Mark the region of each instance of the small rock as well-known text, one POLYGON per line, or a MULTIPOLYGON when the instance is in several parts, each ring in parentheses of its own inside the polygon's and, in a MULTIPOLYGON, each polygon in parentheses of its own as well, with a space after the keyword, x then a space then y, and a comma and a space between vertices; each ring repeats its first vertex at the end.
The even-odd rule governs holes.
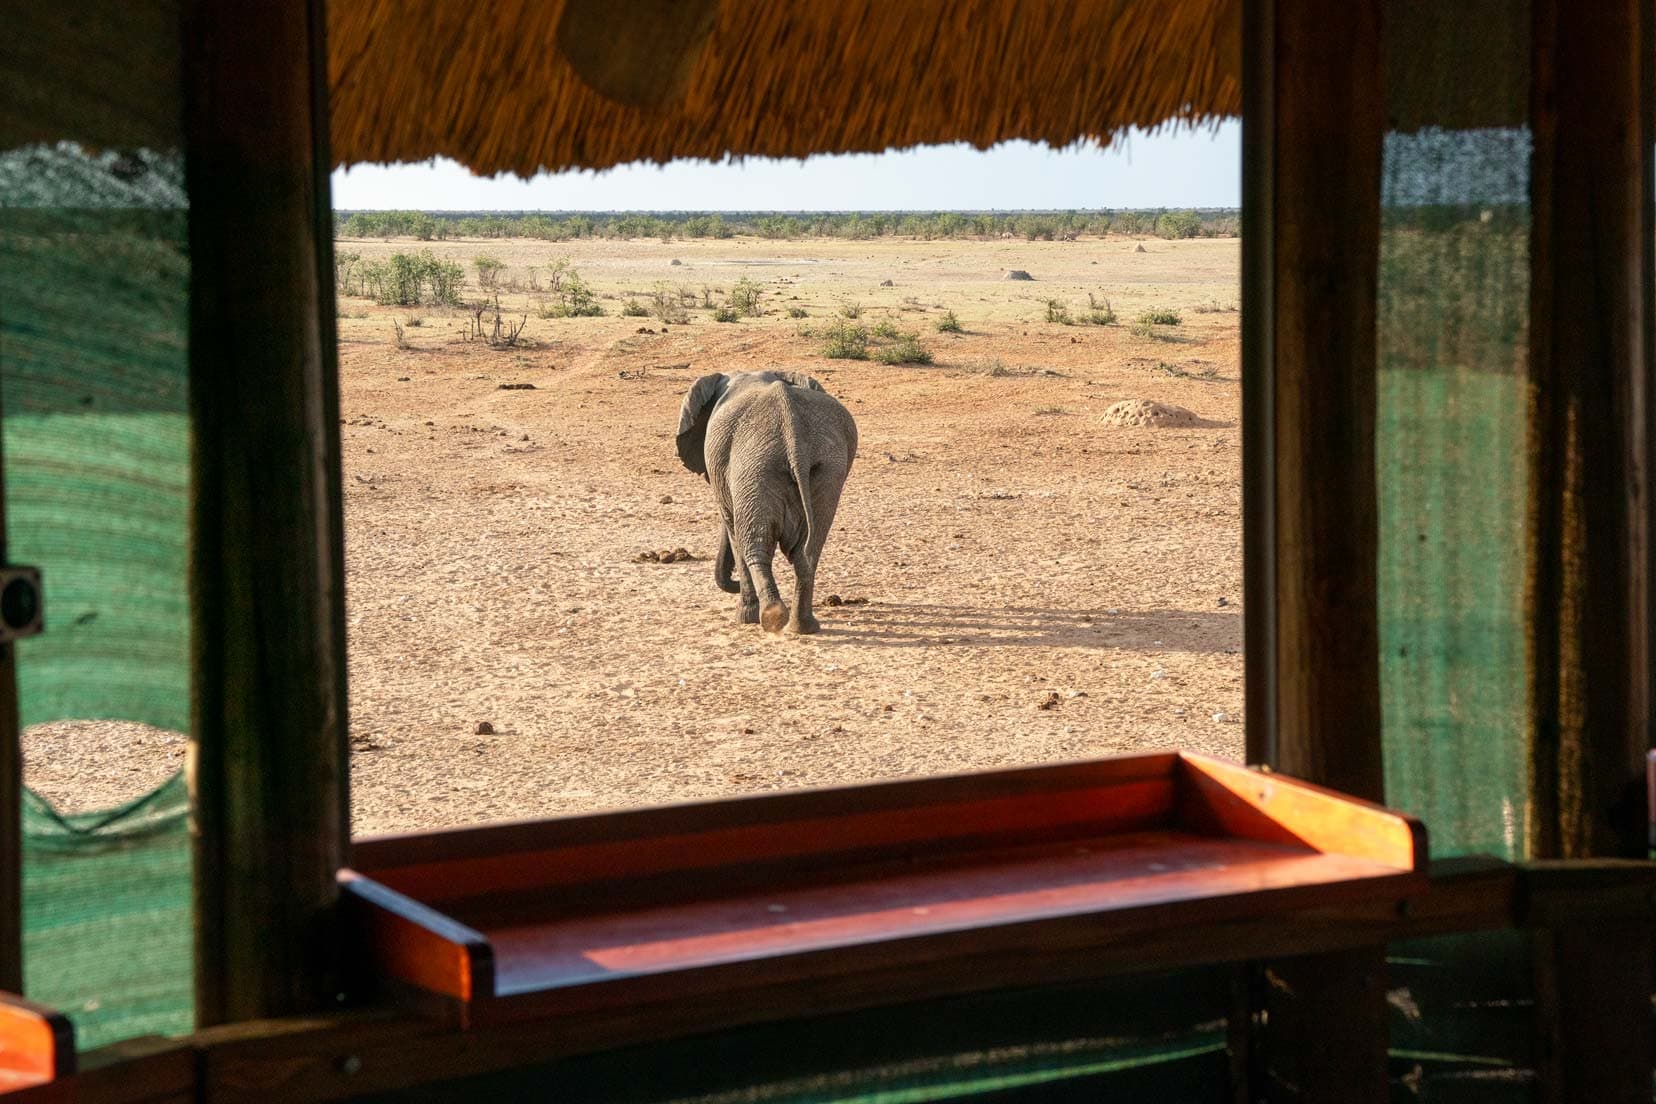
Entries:
POLYGON ((643 563, 649 562, 651 563, 660 562, 660 553, 653 551, 647 550, 634 557, 634 562, 643 563))
POLYGON ((881 281, 880 286, 885 287, 890 287, 894 286, 894 281, 888 278, 881 281))
POLYGON ((532 383, 502 383, 498 385, 498 389, 505 390, 534 390, 538 388, 532 383))
POLYGON ((1146 253, 1147 251, 1141 242, 1135 246, 1134 253, 1146 253))
MULTIPOLYGON (((672 504, 674 500, 670 494, 663 494, 658 500, 660 504, 672 504)), ((1224 605, 1224 599, 1220 599, 1220 604, 1224 605)))
POLYGON ((398 382, 409 382, 411 379, 411 377, 404 376, 400 377, 396 377, 398 382))
POLYGON ((478 721, 473 732, 477 735, 494 735, 496 731, 493 725, 487 721, 478 721))
POLYGON ((640 327, 635 330, 635 334, 653 334, 654 330, 648 327, 640 327))
POLYGON ((673 258, 670 262, 670 266, 679 266, 683 264, 682 260, 678 258, 673 258))
POLYGON ((1004 280, 1027 281, 1031 281, 1034 279, 1028 271, 1014 269, 1007 271, 1003 278, 1004 280))
POLYGON ((1056 691, 1046 693, 1048 694, 1035 706, 1039 710, 1047 711, 1054 709, 1060 704, 1062 699, 1056 691))
POLYGON ((895 705, 887 703, 882 707, 882 711, 885 712, 890 713, 895 711, 895 705))
POLYGON ((1227 723, 1230 719, 1227 713, 1221 711, 1213 714, 1211 719, 1215 722, 1220 723, 1227 723))
POLYGON ((1167 677, 1165 670, 1158 668, 1151 673, 1150 677, 1155 680, 1161 680, 1167 677))
POLYGON ((1217 600, 1217 605, 1220 607, 1225 607, 1229 605, 1229 601, 1227 597, 1221 595, 1217 600))
POLYGON ((843 605, 843 600, 839 594, 830 594, 824 600, 823 605, 831 607, 837 607, 843 605))

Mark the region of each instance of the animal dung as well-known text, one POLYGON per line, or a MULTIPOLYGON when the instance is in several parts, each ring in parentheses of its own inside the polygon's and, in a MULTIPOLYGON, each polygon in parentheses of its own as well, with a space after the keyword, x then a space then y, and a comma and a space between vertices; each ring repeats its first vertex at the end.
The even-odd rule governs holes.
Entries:
POLYGON ((537 389, 534 383, 502 383, 498 385, 498 389, 503 390, 533 390, 537 389))
POLYGON ((496 731, 493 725, 487 721, 480 721, 475 724, 474 734, 479 735, 494 735, 496 731))
POLYGON ((1034 278, 1028 271, 1024 270, 1013 269, 1007 271, 1003 278, 1005 280, 1028 281, 1034 280, 1034 278))
POLYGON ((843 597, 837 594, 830 594, 823 601, 823 605, 832 607, 849 606, 859 606, 866 605, 869 600, 865 597, 843 597))
POLYGON ((1150 427, 1155 428, 1193 426, 1201 424, 1200 419, 1192 412, 1186 409, 1150 400, 1122 400, 1107 408, 1099 419, 1104 425, 1115 426, 1150 427))
POLYGON ((634 557, 634 562, 641 563, 674 563, 694 560, 695 558, 687 549, 680 547, 675 549, 659 550, 647 550, 634 557))
POLYGON ((1058 692, 1054 691, 1049 691, 1042 700, 1037 703, 1036 708, 1043 711, 1049 711, 1058 707, 1062 700, 1058 692))
POLYGON ((888 278, 881 281, 880 286, 885 287, 890 287, 894 286, 894 281, 888 278))
POLYGON ((673 258, 670 262, 670 266, 679 266, 683 264, 682 260, 678 258, 673 258))

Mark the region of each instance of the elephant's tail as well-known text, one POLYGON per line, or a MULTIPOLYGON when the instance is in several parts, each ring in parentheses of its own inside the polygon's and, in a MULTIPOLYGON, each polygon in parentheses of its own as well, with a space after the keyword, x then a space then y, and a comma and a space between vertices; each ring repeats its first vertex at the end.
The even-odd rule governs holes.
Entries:
POLYGON ((715 581, 720 590, 729 593, 739 593, 741 588, 734 578, 734 555, 728 527, 721 525, 721 534, 720 545, 715 563, 715 581))
POLYGON ((787 406, 787 414, 782 423, 785 451, 795 485, 800 496, 805 530, 802 546, 795 553, 796 567, 799 555, 809 556, 813 546, 813 517, 809 461, 802 453, 799 439, 803 436, 799 410, 796 404, 790 402, 787 406))

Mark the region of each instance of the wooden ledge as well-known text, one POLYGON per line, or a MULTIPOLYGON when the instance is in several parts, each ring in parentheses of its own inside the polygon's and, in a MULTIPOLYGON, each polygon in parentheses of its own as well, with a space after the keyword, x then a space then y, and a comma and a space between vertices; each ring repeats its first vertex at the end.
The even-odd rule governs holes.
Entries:
POLYGON ((72 1074, 75 1068, 74 1030, 68 1019, 59 1012, 9 993, 0 992, 0 1095, 55 1082, 72 1074))
POLYGON ((1264 933, 1298 911, 1376 904, 1384 915, 1426 888, 1424 829, 1409 817, 1298 782, 1197 756, 1161 753, 1058 766, 844 788, 365 842, 357 848, 358 869, 341 874, 356 959, 373 963, 380 989, 441 1009, 463 1025, 675 1003, 691 1028, 702 1024, 700 1005, 764 991, 767 1014, 780 1017, 816 1010, 820 987, 846 983, 925 996, 958 990, 962 982, 1097 969, 1154 969, 1211 955, 1214 928, 1256 922, 1264 933))

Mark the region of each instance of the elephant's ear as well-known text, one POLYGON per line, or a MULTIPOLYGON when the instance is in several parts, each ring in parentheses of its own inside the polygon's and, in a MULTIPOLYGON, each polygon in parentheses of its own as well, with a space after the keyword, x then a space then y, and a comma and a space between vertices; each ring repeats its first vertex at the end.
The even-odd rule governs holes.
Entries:
POLYGON ((686 468, 696 474, 708 476, 704 450, 706 429, 713 409, 728 387, 728 377, 722 373, 705 375, 693 385, 683 402, 676 439, 678 453, 686 468))

